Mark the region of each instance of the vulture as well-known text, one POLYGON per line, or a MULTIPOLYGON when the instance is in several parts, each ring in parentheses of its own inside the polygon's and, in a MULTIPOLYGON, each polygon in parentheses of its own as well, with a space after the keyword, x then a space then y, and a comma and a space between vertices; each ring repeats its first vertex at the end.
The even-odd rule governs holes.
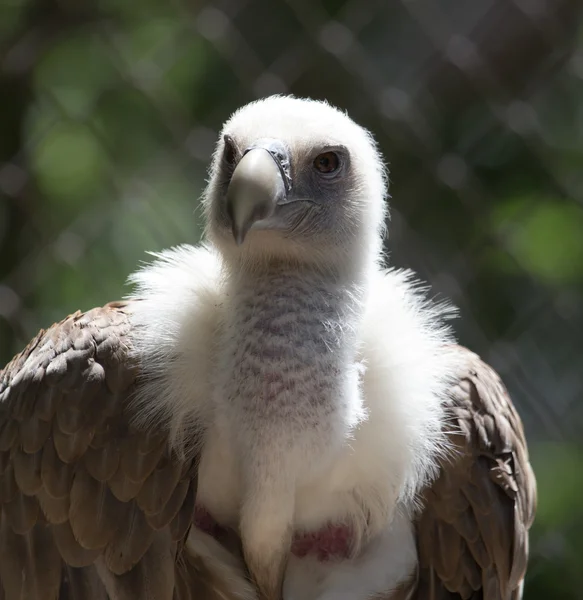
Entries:
POLYGON ((528 531, 535 515, 536 493, 522 423, 499 376, 475 354, 455 343, 449 322, 456 310, 431 298, 410 272, 384 267, 383 247, 387 217, 387 172, 372 135, 327 102, 273 95, 242 107, 223 125, 202 199, 206 230, 200 246, 183 245, 161 252, 131 276, 132 292, 126 299, 71 316, 41 332, 0 373, 0 600, 281 600, 455 600, 520 600, 528 557, 528 531))

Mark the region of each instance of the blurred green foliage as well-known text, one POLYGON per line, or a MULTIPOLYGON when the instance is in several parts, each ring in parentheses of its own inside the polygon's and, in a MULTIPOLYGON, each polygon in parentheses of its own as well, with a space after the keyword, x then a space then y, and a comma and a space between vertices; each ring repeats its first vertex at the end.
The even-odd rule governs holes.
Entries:
POLYGON ((261 0, 190 7, 153 0, 136 5, 128 0, 76 4, 51 0, 7 0, 0 5, 0 365, 42 328, 72 312, 124 296, 126 277, 151 250, 201 239, 202 222, 198 201, 218 128, 234 109, 257 96, 284 91, 330 100, 374 132, 391 166, 391 263, 416 269, 438 294, 450 296, 460 307, 459 338, 500 370, 524 419, 539 483, 540 505, 532 537, 532 558, 525 598, 583 598, 583 469, 582 446, 583 412, 583 36, 579 3, 560 0, 545 6, 551 14, 536 18, 506 2, 484 0, 479 5, 458 0, 442 0, 426 15, 416 2, 375 3, 338 0, 298 5, 261 0), (489 63, 489 73, 469 67, 475 47, 489 63), (444 30, 450 31, 441 48, 437 41, 444 30))

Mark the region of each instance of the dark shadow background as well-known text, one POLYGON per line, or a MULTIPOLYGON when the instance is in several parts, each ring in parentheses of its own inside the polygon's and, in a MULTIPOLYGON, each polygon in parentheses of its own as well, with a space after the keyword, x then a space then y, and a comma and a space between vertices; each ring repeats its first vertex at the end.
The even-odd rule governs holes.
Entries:
POLYGON ((0 367, 38 331, 69 313, 124 296, 126 276, 153 250, 184 242, 197 242, 202 229, 198 200, 218 128, 234 109, 256 97, 281 91, 330 100, 375 133, 391 168, 391 217, 389 247, 392 264, 415 268, 439 296, 449 296, 462 310, 456 328, 460 339, 499 369, 524 419, 539 485, 540 505, 532 539, 532 557, 525 596, 528 600, 583 598, 583 302, 583 5, 577 0, 465 0, 317 1, 226 0, 210 4, 149 0, 106 0, 90 3, 77 0, 0 0, 0 367))

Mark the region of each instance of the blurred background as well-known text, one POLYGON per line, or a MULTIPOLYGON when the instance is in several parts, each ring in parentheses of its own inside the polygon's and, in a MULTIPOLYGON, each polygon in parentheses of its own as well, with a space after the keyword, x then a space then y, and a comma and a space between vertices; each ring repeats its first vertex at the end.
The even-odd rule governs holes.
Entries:
POLYGON ((462 317, 455 325, 460 341, 479 353, 500 372, 524 420, 539 485, 539 509, 533 533, 525 599, 583 599, 583 19, 583 4, 577 0, 319 0, 311 1, 233 0, 181 3, 166 0, 105 0, 85 3, 77 0, 0 0, 0 368, 40 329, 70 313, 127 295, 126 277, 151 250, 200 239, 202 225, 198 202, 218 129, 233 110, 252 99, 278 92, 330 100, 375 133, 391 170, 390 260, 396 265, 415 269, 439 297, 449 296, 460 308, 462 317))

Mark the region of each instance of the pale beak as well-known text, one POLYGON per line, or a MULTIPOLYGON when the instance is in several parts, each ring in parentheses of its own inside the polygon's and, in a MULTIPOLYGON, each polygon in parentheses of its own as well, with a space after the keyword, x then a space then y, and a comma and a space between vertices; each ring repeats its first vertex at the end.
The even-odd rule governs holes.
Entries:
POLYGON ((231 221, 232 233, 238 245, 242 244, 249 230, 255 223, 269 218, 274 212, 277 205, 285 204, 289 187, 289 159, 287 151, 278 140, 265 140, 262 144, 251 147, 246 151, 233 172, 226 195, 227 211, 231 221))

